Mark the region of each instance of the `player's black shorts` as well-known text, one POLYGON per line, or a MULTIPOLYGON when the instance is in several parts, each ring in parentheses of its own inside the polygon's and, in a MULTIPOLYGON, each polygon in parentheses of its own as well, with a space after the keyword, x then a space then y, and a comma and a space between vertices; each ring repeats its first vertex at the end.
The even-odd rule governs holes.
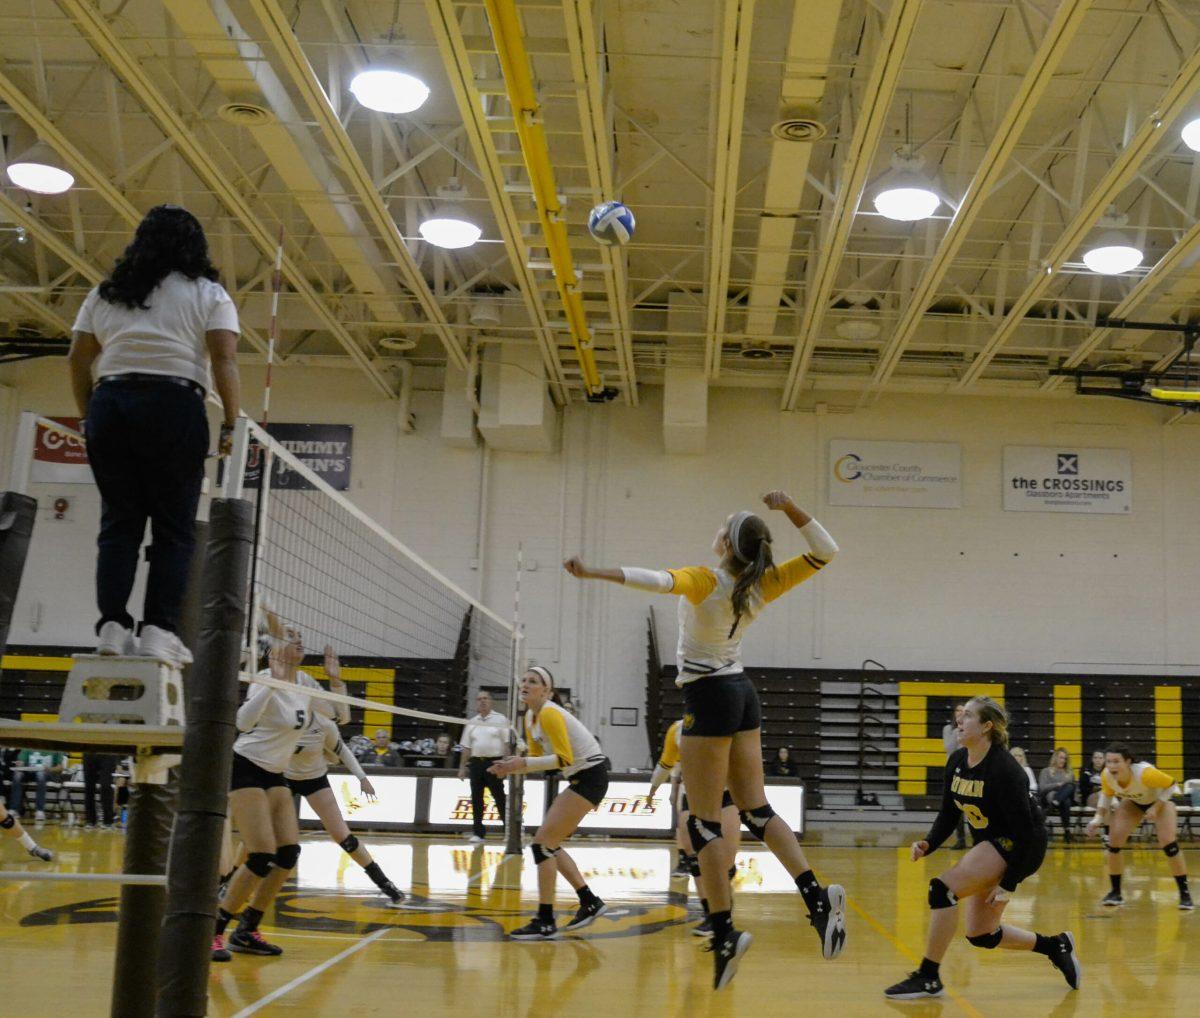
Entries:
POLYGON ((323 775, 319 778, 307 779, 287 779, 287 783, 294 794, 303 797, 314 794, 322 789, 327 789, 331 788, 327 775, 323 775))
POLYGON ((761 708, 757 692, 752 682, 743 674, 700 678, 683 685, 684 713, 682 735, 687 736, 731 736, 738 732, 761 728, 761 708))
MULTIPOLYGON (((723 793, 721 807, 723 809, 727 807, 735 805, 730 792, 727 788, 723 793)), ((688 799, 685 791, 681 797, 679 806, 680 812, 689 812, 688 799)))
POLYGON ((1144 804, 1132 799, 1125 799, 1136 807, 1144 814, 1156 805, 1162 800, 1156 799, 1149 803, 1144 804))
POLYGON ((277 774, 266 770, 250 760, 235 752, 233 756, 233 763, 230 786, 231 791, 246 788, 260 788, 265 790, 276 787, 287 787, 288 783, 283 774, 277 774))
POLYGON ((569 788, 595 806, 599 806, 606 794, 609 783, 608 766, 606 760, 579 772, 567 779, 569 788))
POLYGON ((988 840, 1008 865, 1001 884, 1013 887, 1036 873, 1044 860, 1047 848, 1048 835, 1045 827, 1040 824, 1034 826, 1033 842, 1021 853, 1009 838, 981 839, 988 840))

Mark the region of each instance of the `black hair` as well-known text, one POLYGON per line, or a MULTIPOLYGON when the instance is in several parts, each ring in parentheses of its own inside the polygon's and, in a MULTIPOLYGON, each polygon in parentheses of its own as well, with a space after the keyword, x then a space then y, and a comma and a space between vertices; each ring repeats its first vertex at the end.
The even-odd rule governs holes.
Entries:
POLYGON ((1104 751, 1106 755, 1110 753, 1118 754, 1126 760, 1132 763, 1137 761, 1137 757, 1126 743, 1112 743, 1107 746, 1104 751))
POLYGON ((220 275, 209 258, 207 240, 200 222, 187 209, 174 205, 157 205, 149 211, 138 226, 133 239, 117 261, 110 275, 99 286, 99 296, 108 303, 123 305, 131 309, 148 309, 147 298, 166 276, 175 270, 192 280, 202 277, 216 282, 220 275))
POLYGON ((731 596, 735 618, 729 634, 731 639, 736 630, 741 616, 745 612, 752 588, 760 581, 767 570, 775 568, 771 544, 772 538, 768 527, 761 517, 749 513, 743 520, 736 533, 730 535, 731 544, 735 537, 738 543, 733 549, 740 568, 731 596))

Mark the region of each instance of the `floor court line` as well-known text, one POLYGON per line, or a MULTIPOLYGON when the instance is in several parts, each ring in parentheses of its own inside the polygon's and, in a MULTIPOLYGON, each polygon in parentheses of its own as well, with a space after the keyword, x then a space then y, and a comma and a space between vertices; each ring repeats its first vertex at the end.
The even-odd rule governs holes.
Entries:
MULTIPOLYGON (((914 963, 919 965, 922 957, 917 954, 901 941, 889 930, 858 904, 854 899, 847 895, 847 903, 872 929, 883 937, 902 955, 914 963)), ((946 995, 961 1007, 965 1013, 973 1018, 985 1018, 984 1014, 976 1008, 962 995, 949 987, 946 987, 946 995)))
POLYGON ((271 1003, 275 1001, 359 951, 391 932, 391 927, 374 932, 342 952, 314 967, 252 1004, 236 1013, 232 1018, 245 1018, 258 1012, 271 1003))

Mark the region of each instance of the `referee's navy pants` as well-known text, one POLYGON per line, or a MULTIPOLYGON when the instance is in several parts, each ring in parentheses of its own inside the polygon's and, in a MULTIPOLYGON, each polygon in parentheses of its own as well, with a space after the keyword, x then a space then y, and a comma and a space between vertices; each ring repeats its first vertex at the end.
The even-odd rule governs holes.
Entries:
POLYGON ((86 422, 87 453, 102 499, 96 580, 100 622, 117 621, 130 630, 135 624, 127 608, 148 520, 153 541, 146 551, 149 564, 142 622, 175 632, 179 622, 195 540, 195 522, 209 438, 203 399, 192 389, 169 382, 138 381, 108 381, 97 386, 90 398, 86 422))
POLYGON ((474 833, 481 838, 485 837, 484 820, 484 789, 490 790, 503 824, 506 817, 506 796, 504 780, 496 775, 488 772, 487 768, 495 762, 495 758, 478 758, 473 756, 468 762, 469 779, 471 792, 474 833))

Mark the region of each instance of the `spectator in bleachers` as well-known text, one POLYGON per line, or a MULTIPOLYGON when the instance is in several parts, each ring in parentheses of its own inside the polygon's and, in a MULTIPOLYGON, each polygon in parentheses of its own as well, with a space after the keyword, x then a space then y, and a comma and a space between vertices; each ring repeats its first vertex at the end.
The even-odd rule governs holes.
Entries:
POLYGON ((455 757, 453 742, 449 734, 442 733, 437 736, 434 755, 438 758, 438 766, 449 768, 454 767, 455 757))
POLYGON ((1102 774, 1105 768, 1105 756, 1103 751, 1097 750, 1092 753, 1090 766, 1081 767, 1079 786, 1079 796, 1081 805, 1096 807, 1102 788, 1102 774))
MULTIPOLYGON (((966 704, 960 703, 954 706, 951 720, 943 728, 942 735, 944 749, 948 759, 959 747, 959 734, 958 727, 966 704)), ((965 836, 965 822, 960 811, 956 824, 956 838, 951 850, 965 850, 967 846, 965 836)))
POLYGON ((85 829, 96 828, 98 816, 96 804, 97 794, 99 795, 100 807, 99 815, 101 828, 106 829, 112 827, 114 816, 114 801, 112 785, 112 777, 119 759, 114 755, 95 753, 85 753, 83 757, 83 765, 85 829))
POLYGON ((390 740, 390 733, 385 729, 379 728, 374 735, 374 740, 369 749, 358 755, 359 762, 364 765, 388 767, 398 767, 402 766, 402 760, 397 748, 390 740))
POLYGON ((1070 841, 1070 811, 1074 800, 1076 784, 1070 765, 1069 753, 1064 747, 1058 747, 1054 751, 1047 767, 1043 768, 1039 776, 1038 785, 1039 794, 1045 806, 1058 812, 1062 824, 1065 841, 1070 841))
POLYGON ((1038 781, 1032 769, 1028 764, 1025 752, 1021 747, 1012 747, 1010 751, 1011 754, 1021 766, 1027 775, 1031 792, 1037 795, 1038 789, 1038 781))
POLYGON ((22 750, 14 767, 12 777, 12 784, 8 805, 9 811, 20 817, 24 783, 32 774, 36 782, 35 803, 35 820, 44 820, 47 788, 50 780, 61 781, 64 768, 67 762, 67 754, 35 750, 22 750))
POLYGON ((786 747, 779 747, 776 752, 775 758, 770 762, 769 771, 773 776, 784 777, 794 777, 797 773, 796 768, 790 759, 790 750, 786 747))

